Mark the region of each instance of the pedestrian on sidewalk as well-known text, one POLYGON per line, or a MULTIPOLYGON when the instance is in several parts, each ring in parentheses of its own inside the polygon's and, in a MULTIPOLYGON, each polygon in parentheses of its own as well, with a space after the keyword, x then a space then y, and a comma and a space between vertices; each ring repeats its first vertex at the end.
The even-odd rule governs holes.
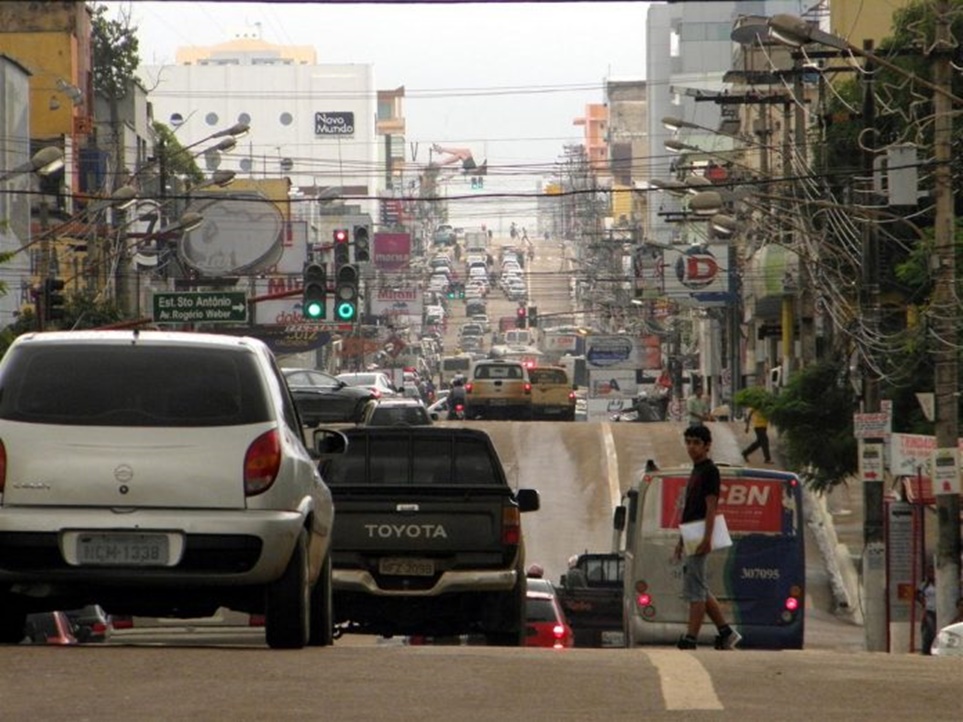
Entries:
POLYGON ((926 655, 931 655, 931 648, 937 634, 937 608, 935 574, 935 568, 932 562, 926 564, 925 578, 918 588, 916 594, 916 599, 923 607, 923 616, 920 623, 921 639, 921 654, 926 655))
POLYGON ((704 397, 704 392, 701 386, 696 386, 692 394, 686 401, 686 410, 688 417, 688 422, 690 426, 694 426, 703 425, 705 422, 714 420, 709 408, 708 402, 704 397))
POLYGON ((750 407, 747 412, 745 424, 745 430, 747 434, 751 426, 755 433, 755 440, 747 447, 742 452, 742 457, 747 463, 751 454, 758 449, 763 450, 764 460, 766 464, 773 464, 770 448, 770 443, 768 435, 768 418, 758 409, 750 407))
MULTIPOLYGON (((694 465, 684 491, 684 504, 682 510, 681 523, 704 520, 705 529, 703 538, 693 553, 684 555, 683 580, 683 596, 689 604, 687 632, 679 638, 678 649, 695 650, 700 629, 707 614, 718 630, 714 648, 722 650, 734 649, 743 637, 727 623, 717 600, 708 587, 706 575, 706 563, 712 548, 711 543, 721 485, 720 471, 710 457, 712 438, 709 428, 703 425, 694 425, 684 431, 685 448, 694 465)), ((676 559, 682 559, 685 549, 681 533, 674 555, 676 559)))

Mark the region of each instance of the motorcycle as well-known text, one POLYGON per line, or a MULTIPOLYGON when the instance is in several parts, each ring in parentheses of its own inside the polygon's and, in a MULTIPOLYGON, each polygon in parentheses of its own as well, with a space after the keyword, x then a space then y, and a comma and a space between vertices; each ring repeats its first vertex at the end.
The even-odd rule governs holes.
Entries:
POLYGON ((463 404, 459 403, 454 405, 454 407, 449 410, 448 416, 448 420, 458 420, 462 421, 466 419, 465 412, 465 407, 463 404))

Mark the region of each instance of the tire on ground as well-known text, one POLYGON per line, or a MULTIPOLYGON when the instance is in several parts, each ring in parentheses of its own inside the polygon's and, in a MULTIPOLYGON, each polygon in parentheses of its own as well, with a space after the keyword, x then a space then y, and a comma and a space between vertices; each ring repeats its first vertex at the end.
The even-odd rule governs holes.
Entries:
POLYGON ((310 605, 311 603, 310 630, 308 644, 312 646, 332 646, 334 639, 334 627, 331 556, 330 551, 324 562, 318 579, 311 592, 310 605))
POLYGON ((265 623, 266 640, 270 648, 281 649, 300 649, 307 643, 309 634, 310 600, 311 592, 308 580, 307 531, 302 529, 285 571, 279 579, 269 585, 267 589, 265 623))

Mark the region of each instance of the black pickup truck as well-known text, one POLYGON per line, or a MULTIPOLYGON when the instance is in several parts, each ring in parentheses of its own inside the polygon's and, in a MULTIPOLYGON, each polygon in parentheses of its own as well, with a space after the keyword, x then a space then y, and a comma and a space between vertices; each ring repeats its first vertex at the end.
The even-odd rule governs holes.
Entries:
POLYGON ((360 427, 341 430, 349 442, 344 453, 324 455, 324 440, 316 435, 322 474, 331 491, 338 515, 333 534, 333 584, 335 624, 339 633, 442 636, 483 635, 489 645, 520 646, 525 629, 525 601, 524 546, 520 513, 539 509, 539 495, 534 489, 511 490, 500 460, 487 433, 474 429, 431 427, 360 427))
POLYGON ((562 578, 557 588, 557 597, 574 632, 575 647, 624 647, 623 616, 623 593, 624 559, 621 553, 608 553, 584 553, 562 578))

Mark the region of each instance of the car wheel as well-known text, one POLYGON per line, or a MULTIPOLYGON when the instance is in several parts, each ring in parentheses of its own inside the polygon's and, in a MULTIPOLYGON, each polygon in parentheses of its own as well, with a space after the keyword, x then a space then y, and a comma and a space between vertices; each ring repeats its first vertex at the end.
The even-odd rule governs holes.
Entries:
POLYGON ((19 644, 25 636, 26 612, 21 606, 11 599, 11 595, 0 594, 0 644, 19 644))
POLYGON ((265 622, 267 643, 272 649, 301 649, 308 640, 311 592, 308 577, 307 532, 302 530, 288 564, 282 576, 268 586, 267 592, 265 622))
POLYGON ((333 598, 332 585, 332 565, 330 551, 325 559, 318 579, 311 592, 311 608, 310 631, 308 643, 311 646, 329 646, 333 645, 334 635, 333 598))

